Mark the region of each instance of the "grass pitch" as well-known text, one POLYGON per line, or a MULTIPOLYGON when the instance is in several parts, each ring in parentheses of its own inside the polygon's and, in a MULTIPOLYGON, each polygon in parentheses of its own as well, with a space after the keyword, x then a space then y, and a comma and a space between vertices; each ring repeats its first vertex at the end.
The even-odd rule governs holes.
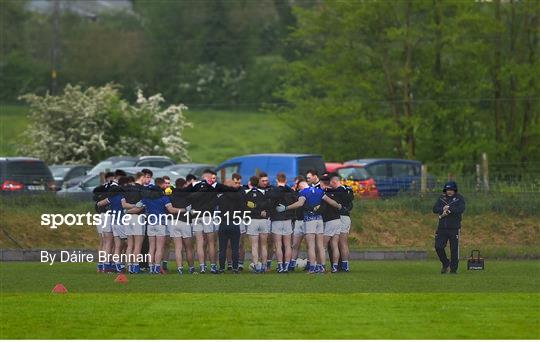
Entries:
POLYGON ((94 274, 94 265, 82 264, 1 263, 1 281, 0 338, 76 338, 80 339, 131 338, 144 339, 231 338, 318 339, 441 338, 540 338, 540 294, 540 264, 536 261, 488 261, 486 271, 462 271, 457 275, 439 275, 436 261, 416 262, 354 262, 350 274, 309 275, 299 272, 287 275, 271 274, 176 275, 155 276, 145 275, 129 276, 129 284, 114 283, 115 274, 94 274), (63 283, 70 292, 64 295, 50 294, 51 289, 58 282, 63 283))

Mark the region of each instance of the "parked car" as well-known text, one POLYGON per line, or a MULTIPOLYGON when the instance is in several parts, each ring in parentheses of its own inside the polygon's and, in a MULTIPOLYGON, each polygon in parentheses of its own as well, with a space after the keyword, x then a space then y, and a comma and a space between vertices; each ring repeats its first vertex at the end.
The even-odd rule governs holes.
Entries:
POLYGON ((333 162, 326 162, 325 165, 327 172, 334 172, 337 168, 342 166, 344 165, 343 163, 333 162))
POLYGON ((94 166, 88 165, 52 165, 48 167, 50 169, 56 185, 56 189, 59 190, 66 184, 66 188, 68 187, 66 183, 68 181, 72 181, 77 180, 75 184, 77 184, 87 173, 94 166))
POLYGON ((127 167, 143 167, 147 168, 152 167, 161 168, 172 165, 176 164, 175 161, 168 157, 164 156, 142 156, 138 157, 122 156, 113 156, 115 157, 110 157, 102 161, 89 171, 89 174, 98 174, 101 172, 109 171, 113 171, 117 169, 123 169, 127 167))
MULTIPOLYGON (((58 191, 56 195, 63 197, 67 197, 78 200, 86 200, 91 201, 93 196, 92 193, 94 188, 100 185, 100 175, 98 174, 93 175, 89 174, 77 185, 58 191)), ((171 183, 174 184, 175 180, 181 177, 178 173, 172 170, 150 167, 128 167, 122 169, 128 175, 134 175, 143 168, 150 169, 153 173, 153 178, 162 177, 166 175, 171 178, 171 183)))
POLYGON ((172 170, 178 173, 181 177, 185 178, 188 174, 192 174, 199 178, 201 177, 204 170, 209 169, 215 169, 215 165, 206 164, 192 163, 185 163, 183 164, 178 164, 172 165, 165 167, 165 169, 172 170))
POLYGON ((345 162, 345 164, 352 164, 359 165, 365 168, 374 179, 378 189, 379 194, 382 198, 396 195, 401 191, 418 191, 421 178, 421 162, 413 160, 393 159, 358 159, 345 162))
POLYGON ((0 157, 0 192, 5 194, 10 193, 42 193, 55 190, 55 184, 51 172, 45 163, 39 159, 26 157, 0 157))
POLYGON ((378 189, 374 178, 369 173, 366 168, 361 165, 351 164, 343 164, 335 163, 329 166, 327 162, 327 170, 330 172, 335 172, 339 174, 342 179, 342 183, 352 188, 357 196, 364 198, 376 199, 380 197, 378 189))
POLYGON ((219 180, 230 179, 233 173, 239 173, 242 177, 244 184, 248 181, 250 177, 257 174, 262 171, 266 172, 269 176, 271 184, 275 184, 276 173, 283 172, 287 175, 288 183, 291 184, 297 175, 306 175, 307 171, 311 169, 316 169, 321 174, 327 171, 326 170, 322 156, 310 154, 279 154, 255 154, 236 157, 228 160, 219 165, 216 169, 219 180))

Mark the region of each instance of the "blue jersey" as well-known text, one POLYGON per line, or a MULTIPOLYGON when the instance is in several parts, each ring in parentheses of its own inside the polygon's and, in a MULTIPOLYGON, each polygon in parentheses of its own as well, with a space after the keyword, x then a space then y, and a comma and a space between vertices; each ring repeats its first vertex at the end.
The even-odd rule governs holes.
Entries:
POLYGON ((146 214, 151 214, 156 215, 167 214, 168 212, 166 208, 167 204, 171 203, 169 197, 170 196, 160 196, 162 197, 154 198, 143 198, 142 201, 146 208, 146 214))
POLYGON ((110 203, 110 208, 112 212, 112 214, 115 220, 116 220, 120 219, 123 215, 123 209, 122 204, 123 194, 119 193, 108 199, 110 203))
POLYGON ((325 195, 325 193, 322 189, 314 187, 310 187, 300 191, 299 196, 305 198, 306 200, 304 204, 304 221, 317 220, 322 219, 321 212, 317 211, 319 205, 320 206, 323 200, 322 200, 325 195))

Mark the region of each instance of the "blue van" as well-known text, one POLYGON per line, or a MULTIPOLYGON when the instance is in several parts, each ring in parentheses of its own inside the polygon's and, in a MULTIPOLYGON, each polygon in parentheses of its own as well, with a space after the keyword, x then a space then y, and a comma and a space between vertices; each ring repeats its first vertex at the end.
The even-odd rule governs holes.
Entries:
POLYGON ((279 154, 258 154, 246 155, 232 158, 220 164, 216 169, 219 180, 230 179, 233 173, 239 173, 242 177, 243 183, 247 183, 250 177, 263 171, 267 173, 269 177, 270 183, 275 185, 276 181, 276 175, 280 172, 284 172, 287 177, 288 183, 292 184, 295 177, 299 175, 305 176, 308 170, 313 169, 317 170, 321 174, 326 172, 324 161, 321 155, 305 154, 279 154))
POLYGON ((414 191, 419 190, 421 178, 421 169, 422 163, 414 160, 392 159, 358 159, 345 162, 345 164, 353 164, 363 166, 373 177, 381 197, 387 197, 396 195, 401 191, 414 191))

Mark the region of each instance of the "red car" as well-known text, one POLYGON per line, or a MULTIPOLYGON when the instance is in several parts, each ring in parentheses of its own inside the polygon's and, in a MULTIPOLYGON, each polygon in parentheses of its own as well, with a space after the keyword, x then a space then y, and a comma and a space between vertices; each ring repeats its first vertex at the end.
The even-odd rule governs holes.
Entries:
POLYGON ((378 190, 374 179, 363 166, 354 164, 346 164, 338 163, 332 162, 334 163, 325 163, 328 172, 336 172, 341 176, 343 184, 351 187, 358 196, 362 198, 370 198, 374 199, 379 198, 378 190))

